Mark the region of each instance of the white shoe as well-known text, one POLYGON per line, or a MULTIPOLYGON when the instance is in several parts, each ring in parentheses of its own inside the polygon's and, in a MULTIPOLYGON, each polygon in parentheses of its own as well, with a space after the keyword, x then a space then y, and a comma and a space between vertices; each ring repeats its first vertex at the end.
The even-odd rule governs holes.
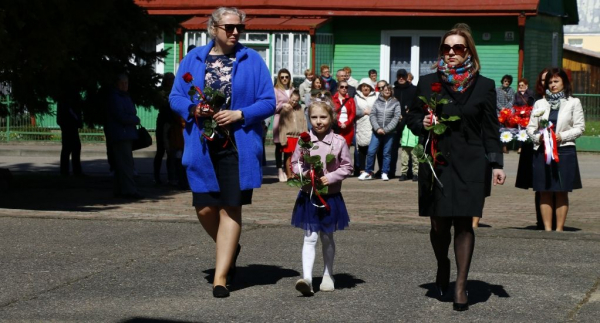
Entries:
POLYGON ((381 179, 384 181, 389 181, 389 178, 386 173, 382 173, 381 175, 381 179))
POLYGON ((314 293, 311 282, 305 279, 300 279, 296 282, 295 286, 296 290, 297 290, 302 293, 303 296, 312 296, 315 294, 314 293))
POLYGON ((278 175, 279 181, 282 182, 286 182, 287 180, 287 176, 284 171, 283 169, 279 168, 278 175))
POLYGON ((320 291, 327 292, 331 292, 335 290, 334 285, 334 281, 330 275, 324 275, 320 287, 320 291))
POLYGON ((358 180, 364 181, 365 180, 371 180, 373 179, 371 174, 368 172, 363 172, 358 178, 358 180))

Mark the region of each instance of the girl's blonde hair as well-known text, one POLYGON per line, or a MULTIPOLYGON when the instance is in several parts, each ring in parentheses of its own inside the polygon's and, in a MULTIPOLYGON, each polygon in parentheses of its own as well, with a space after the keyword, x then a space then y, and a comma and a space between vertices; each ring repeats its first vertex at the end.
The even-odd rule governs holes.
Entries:
POLYGON ((335 116, 335 112, 332 106, 329 102, 325 101, 312 101, 308 109, 308 115, 309 121, 314 108, 317 107, 321 108, 327 112, 330 118, 330 127, 336 119, 335 116))

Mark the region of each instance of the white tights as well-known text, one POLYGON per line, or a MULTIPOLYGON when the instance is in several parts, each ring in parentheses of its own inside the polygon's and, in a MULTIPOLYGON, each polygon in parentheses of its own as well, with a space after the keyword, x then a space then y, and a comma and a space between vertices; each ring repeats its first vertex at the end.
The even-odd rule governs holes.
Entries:
MULTIPOLYGON (((303 278, 311 282, 312 282, 312 274, 315 258, 317 240, 319 236, 317 232, 313 232, 305 231, 304 239, 304 243, 302 251, 303 278)), ((328 233, 320 232, 322 247, 324 266, 324 271, 323 275, 333 276, 333 265, 335 254, 335 242, 333 237, 333 233, 328 233)))

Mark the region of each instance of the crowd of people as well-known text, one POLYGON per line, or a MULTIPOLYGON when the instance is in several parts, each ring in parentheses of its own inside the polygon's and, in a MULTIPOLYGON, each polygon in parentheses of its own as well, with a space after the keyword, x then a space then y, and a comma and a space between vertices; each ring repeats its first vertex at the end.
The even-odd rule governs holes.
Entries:
MULTIPOLYGON (((475 42, 467 25, 459 23, 442 37, 438 58, 431 74, 421 76, 417 85, 412 84, 413 75, 400 68, 392 85, 378 76, 376 70, 369 70, 366 77, 354 80, 350 66, 338 69, 333 77, 330 65, 320 65, 319 74, 308 68, 298 88, 294 88, 292 72, 284 68, 278 70, 275 82, 260 55, 238 42, 244 28, 245 13, 237 9, 221 7, 212 12, 207 24, 211 40, 206 46, 191 48, 180 64, 177 75, 165 73, 156 129, 157 152, 154 162, 154 181, 161 183, 161 163, 166 152, 168 183, 191 189, 191 199, 200 223, 216 245, 213 297, 229 297, 228 284, 235 278, 237 258, 241 251, 242 206, 252 203, 253 190, 261 186, 266 125, 271 123, 275 148, 275 164, 279 181, 297 183, 300 188, 291 216, 292 225, 304 231, 302 258, 303 277, 294 286, 304 297, 313 295, 312 277, 317 240, 321 238, 324 263, 321 291, 335 291, 333 272, 335 253, 334 232, 346 228, 350 219, 341 191, 343 180, 353 175, 360 181, 379 179, 417 182, 419 215, 431 218, 430 242, 437 262, 435 284, 440 298, 449 293, 451 264, 448 256, 453 226, 457 273, 453 294, 453 308, 458 311, 468 310, 467 279, 475 242, 474 228, 482 215, 485 198, 490 195, 492 185, 504 185, 503 156, 508 148, 500 142, 500 110, 532 105, 531 117, 525 128, 528 138, 519 148, 520 157, 516 186, 523 189, 534 188, 539 229, 563 231, 568 211, 568 192, 582 187, 574 142, 586 129, 581 101, 572 97, 571 81, 564 70, 550 67, 541 72, 532 91, 526 78, 519 78, 517 92, 512 87, 512 75, 503 76, 497 89, 492 80, 483 76, 475 42), (223 100, 207 99, 208 93, 223 100), (400 157, 401 170, 395 169, 400 157)), ((133 178, 132 141, 137 138, 136 127, 140 122, 129 95, 127 75, 121 74, 110 96, 106 131, 109 156, 114 168, 116 197, 141 198, 133 178)), ((73 133, 80 125, 81 115, 72 109, 74 99, 66 98, 60 105, 60 123, 65 133, 73 133)), ((77 158, 80 142, 65 138, 66 151, 61 156, 61 173, 68 173, 68 156, 74 154, 73 172, 81 173, 77 158)))

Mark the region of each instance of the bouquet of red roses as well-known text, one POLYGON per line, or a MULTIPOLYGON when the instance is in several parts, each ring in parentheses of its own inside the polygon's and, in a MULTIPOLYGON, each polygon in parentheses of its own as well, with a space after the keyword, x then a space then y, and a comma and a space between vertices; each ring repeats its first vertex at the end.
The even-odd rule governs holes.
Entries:
MULTIPOLYGON (((328 187, 321 182, 320 179, 324 174, 324 166, 320 155, 311 156, 309 151, 318 149, 318 146, 312 142, 310 134, 307 132, 300 133, 300 140, 297 142, 301 153, 300 159, 309 166, 309 170, 304 174, 303 170, 298 163, 299 170, 292 178, 288 179, 287 184, 292 187, 297 187, 301 188, 306 185, 310 185, 311 191, 311 195, 314 192, 321 202, 323 207, 329 209, 328 205, 320 195, 328 193, 328 187)), ((325 163, 331 162, 336 157, 332 154, 327 154, 325 163)))
POLYGON ((204 121, 204 130, 202 139, 213 140, 215 135, 219 130, 229 137, 229 132, 225 129, 219 129, 216 121, 212 117, 217 112, 218 112, 221 106, 226 103, 226 98, 223 93, 210 87, 206 87, 203 91, 192 83, 193 77, 191 73, 188 72, 183 75, 184 82, 191 84, 188 93, 192 102, 198 102, 202 113, 206 116, 212 118, 206 118, 204 121))

